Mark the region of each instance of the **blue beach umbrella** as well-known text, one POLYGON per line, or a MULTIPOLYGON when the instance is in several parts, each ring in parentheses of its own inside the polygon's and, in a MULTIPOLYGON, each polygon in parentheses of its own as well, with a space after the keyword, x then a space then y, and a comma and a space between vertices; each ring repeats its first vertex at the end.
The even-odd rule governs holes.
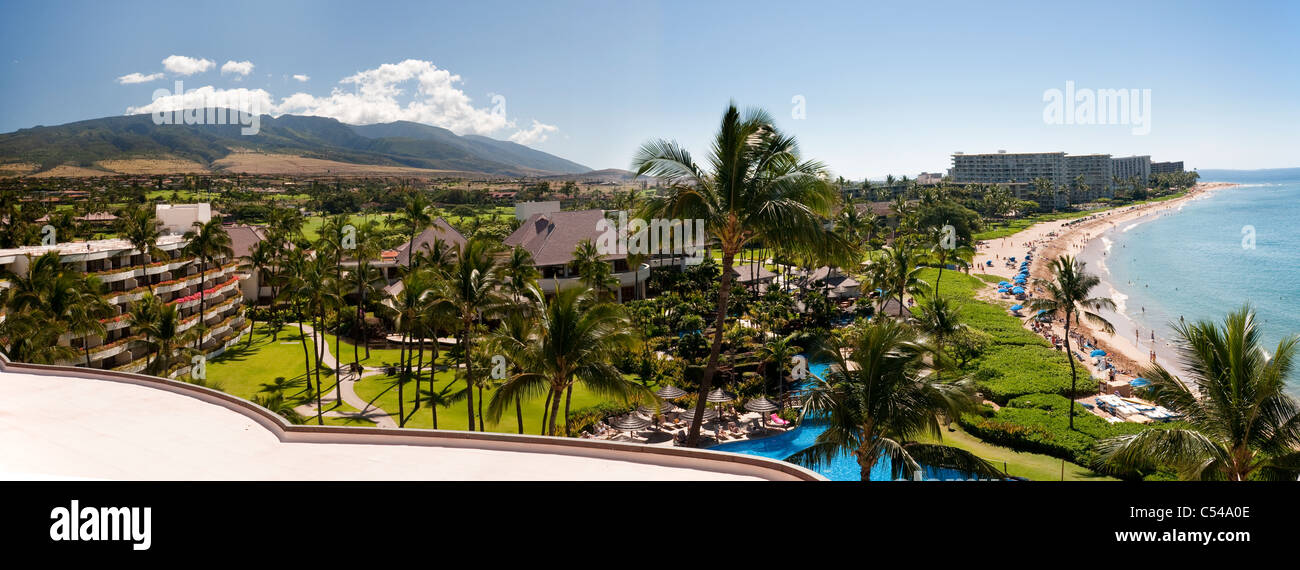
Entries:
POLYGON ((1023 305, 1017 304, 1010 307, 1011 312, 1012 311, 1018 311, 1022 309, 1023 309, 1023 305))
POLYGON ((1018 294, 1023 294, 1025 291, 1023 287, 1016 287, 1012 289, 1012 293, 1015 294, 1020 295, 1018 294))
POLYGON ((1091 351, 1090 355, 1091 357, 1106 356, 1106 351, 1100 349, 1096 349, 1096 350, 1091 351))
POLYGON ((1151 382, 1147 379, 1140 377, 1138 377, 1130 382, 1130 386, 1137 388, 1143 387, 1149 385, 1151 382))
POLYGON ((1008 286, 1011 284, 1009 282, 1004 280, 997 283, 998 285, 1003 287, 1008 286))

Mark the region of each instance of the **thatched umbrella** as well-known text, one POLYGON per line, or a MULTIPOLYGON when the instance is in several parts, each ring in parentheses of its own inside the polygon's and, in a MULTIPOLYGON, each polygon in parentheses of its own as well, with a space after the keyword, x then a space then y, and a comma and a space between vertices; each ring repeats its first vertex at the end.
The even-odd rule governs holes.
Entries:
POLYGON ((675 386, 666 384, 654 393, 655 395, 662 399, 667 400, 675 399, 683 396, 687 394, 687 392, 675 386))
MULTIPOLYGON (((720 404, 734 401, 736 398, 735 394, 726 391, 721 388, 716 388, 707 395, 706 402, 716 404, 720 404)), ((718 415, 721 415, 720 410, 718 415)))
POLYGON ((626 415, 610 418, 608 422, 610 426, 621 431, 628 432, 629 438, 632 438, 631 433, 645 428, 650 425, 651 420, 635 414, 626 414, 626 415))
POLYGON ((748 401, 744 404, 744 408, 750 411, 759 413, 759 426, 765 428, 764 414, 780 409, 777 405, 764 397, 759 397, 748 401))

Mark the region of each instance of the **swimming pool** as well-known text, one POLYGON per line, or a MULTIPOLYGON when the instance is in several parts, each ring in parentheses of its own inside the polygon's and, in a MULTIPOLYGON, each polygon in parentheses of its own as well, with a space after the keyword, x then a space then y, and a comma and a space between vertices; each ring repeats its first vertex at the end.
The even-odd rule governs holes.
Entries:
MULTIPOLYGON (((788 432, 763 438, 718 444, 709 448, 710 450, 745 454, 783 460, 797 452, 812 446, 819 435, 827 428, 814 422, 806 422, 788 432)), ((851 454, 845 453, 815 471, 834 481, 860 481, 860 469, 855 458, 851 454)), ((972 479, 971 475, 952 469, 923 467, 923 479, 958 480, 972 479)), ((892 480, 891 463, 888 458, 881 458, 873 467, 870 478, 873 482, 892 480)), ((809 362, 809 372, 823 379, 830 366, 830 362, 809 362)))
MULTIPOLYGON (((725 443, 710 447, 709 450, 753 455, 775 459, 784 460, 791 455, 813 445, 816 439, 825 429, 824 425, 806 423, 788 432, 763 438, 725 443)), ((830 464, 813 470, 833 481, 860 481, 860 469, 855 458, 850 454, 846 453, 833 460, 830 464)), ((929 480, 964 480, 973 479, 971 475, 952 469, 923 467, 923 478, 929 480)), ((882 458, 873 467, 870 478, 873 482, 893 480, 889 458, 882 458)))

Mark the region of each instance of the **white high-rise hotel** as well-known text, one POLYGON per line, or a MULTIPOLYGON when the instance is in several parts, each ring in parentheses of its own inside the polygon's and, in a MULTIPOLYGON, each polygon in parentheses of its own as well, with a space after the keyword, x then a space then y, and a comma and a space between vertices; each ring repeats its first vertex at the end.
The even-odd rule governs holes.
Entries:
POLYGON ((955 153, 952 157, 952 167, 948 172, 954 183, 1000 184, 1012 190, 1018 198, 1025 199, 1035 179, 1044 178, 1060 189, 1056 199, 1059 204, 1085 202, 1105 197, 1114 197, 1115 180, 1124 181, 1134 178, 1145 181, 1151 177, 1151 161, 1149 156, 1113 157, 1109 154, 1067 155, 1063 152, 1033 153, 1010 153, 1000 151, 996 153, 973 154, 955 153), (1083 187, 1076 185, 1082 176, 1083 187))

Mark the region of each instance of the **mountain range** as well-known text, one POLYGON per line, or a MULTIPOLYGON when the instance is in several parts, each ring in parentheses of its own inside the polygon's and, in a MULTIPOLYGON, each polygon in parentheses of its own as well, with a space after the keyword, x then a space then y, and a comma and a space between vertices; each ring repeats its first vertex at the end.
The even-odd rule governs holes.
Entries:
POLYGON ((0 135, 0 165, 24 164, 31 173, 45 172, 60 166, 84 169, 105 169, 105 163, 146 159, 188 162, 216 172, 227 168, 218 161, 236 154, 267 153, 348 164, 463 172, 505 176, 546 176, 579 174, 591 171, 589 167, 519 144, 476 135, 458 135, 447 129, 407 121, 353 126, 328 117, 287 115, 262 117, 258 134, 240 135, 241 125, 156 125, 151 115, 129 115, 80 121, 57 126, 38 126, 0 135))

